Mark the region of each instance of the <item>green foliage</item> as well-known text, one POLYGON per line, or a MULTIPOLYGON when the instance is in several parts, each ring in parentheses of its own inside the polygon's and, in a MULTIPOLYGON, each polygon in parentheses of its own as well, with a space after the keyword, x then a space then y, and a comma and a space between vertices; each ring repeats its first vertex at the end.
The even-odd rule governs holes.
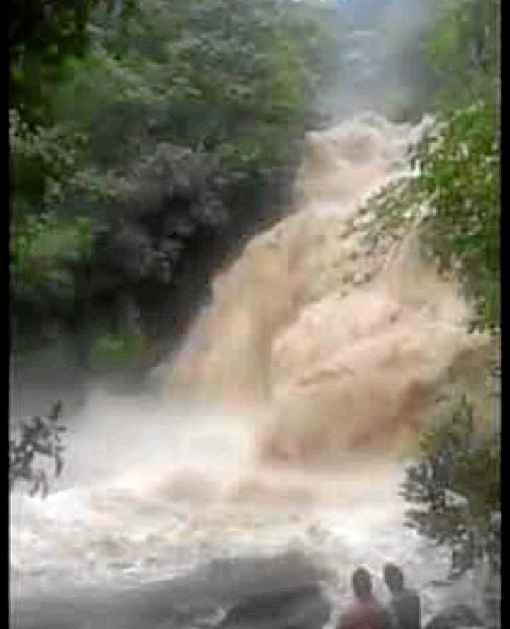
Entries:
POLYGON ((454 106, 465 105, 479 98, 495 99, 499 88, 500 38, 500 22, 501 4, 500 0, 434 0, 433 5, 435 18, 432 23, 424 43, 425 53, 442 86, 440 97, 442 102, 454 106))
POLYGON ((123 0, 120 17, 115 10, 115 0, 85 0, 78 2, 63 2, 59 0, 13 0, 10 6, 8 35, 10 59, 10 82, 12 105, 16 108, 23 108, 24 118, 30 123, 47 123, 52 111, 48 106, 53 86, 61 79, 64 64, 72 59, 78 59, 87 53, 90 42, 90 34, 89 27, 92 14, 99 9, 114 19, 127 19, 134 12, 136 0, 123 0))
POLYGON ((87 135, 68 124, 57 124, 52 126, 30 125, 21 117, 18 110, 12 108, 9 112, 9 132, 11 163, 11 187, 14 194, 14 208, 17 213, 36 207, 55 208, 64 205, 69 199, 79 196, 92 202, 108 202, 120 196, 128 187, 124 179, 110 172, 102 173, 87 161, 87 153, 88 139, 87 135))
POLYGON ((15 219, 11 227, 11 273, 15 299, 40 301, 52 296, 57 299, 73 300, 75 296, 75 285, 73 269, 80 265, 86 264, 92 254, 93 240, 92 221, 84 217, 64 220, 51 211, 40 215, 28 214, 15 219))
POLYGON ((80 147, 87 141, 83 134, 73 133, 61 126, 57 126, 46 128, 39 125, 31 127, 23 120, 16 109, 10 109, 9 114, 9 127, 12 175, 11 185, 15 194, 15 208, 19 209, 19 203, 41 203, 47 206, 62 199, 63 188, 75 173, 78 167, 80 147))
POLYGON ((499 326, 499 265, 500 245, 499 240, 500 194, 499 122, 495 105, 485 102, 479 102, 469 107, 439 118, 436 125, 416 147, 411 158, 418 176, 404 178, 386 188, 369 203, 379 216, 377 224, 378 233, 390 229, 404 221, 421 221, 422 242, 439 257, 442 268, 461 267, 466 291, 477 299, 482 325, 499 326))
POLYGON ((13 213, 12 256, 14 316, 29 321, 34 313, 64 311, 72 317, 79 296, 88 299, 78 286, 85 286, 84 263, 96 263, 91 234, 118 223, 118 206, 139 182, 138 175, 162 143, 177 144, 208 155, 211 167, 240 182, 240 170, 257 181, 272 167, 296 159, 296 142, 302 135, 315 90, 326 78, 332 32, 314 18, 315 12, 275 0, 256 0, 252 2, 147 0, 142 3, 123 1, 120 16, 113 6, 119 3, 96 0, 69 6, 51 0, 45 4, 16 2, 10 32, 12 97, 10 114, 11 184, 13 213))
POLYGON ((14 105, 18 106, 23 103, 30 122, 43 121, 48 112, 45 101, 49 86, 56 80, 62 59, 71 55, 76 56, 82 55, 88 44, 86 26, 92 9, 100 0, 75 3, 65 3, 55 0, 42 3, 36 0, 15 0, 11 7, 9 29, 9 44, 11 59, 11 91, 14 105))
MULTIPOLYGON (((414 173, 391 183, 368 203, 377 218, 368 237, 375 239, 394 230, 417 225, 424 252, 439 262, 440 270, 456 274, 463 282, 466 293, 476 299, 481 327, 499 328, 500 273, 499 268, 500 173, 499 68, 499 0, 435 0, 431 13, 433 18, 422 37, 425 54, 433 73, 434 99, 440 110, 425 137, 411 149, 409 157, 414 173)), ((457 576, 487 560, 494 570, 498 571, 500 555, 500 454, 498 437, 475 431, 472 406, 464 398, 422 434, 417 463, 408 468, 401 494, 415 507, 407 511, 407 524, 439 545, 445 545, 452 550, 452 576, 457 576)))
MULTIPOLYGON (((84 197, 91 202, 111 200, 122 186, 111 174, 100 171, 90 162, 88 150, 88 137, 74 122, 59 119, 51 103, 56 86, 69 79, 69 68, 79 67, 80 59, 86 58, 91 43, 90 20, 92 15, 100 6, 109 15, 114 15, 114 3, 110 0, 90 0, 71 4, 50 0, 44 3, 18 0, 13 3, 9 29, 11 96, 11 108, 9 112, 9 133, 11 161, 11 190, 13 194, 13 206, 16 213, 53 209, 73 197, 84 197)), ((127 19, 134 9, 132 0, 122 2, 122 18, 127 19)))
POLYGON ((453 409, 450 416, 441 419, 437 425, 424 432, 421 438, 419 462, 408 468, 402 491, 403 498, 418 506, 407 511, 407 525, 439 545, 446 545, 452 549, 452 576, 458 576, 487 558, 494 570, 498 570, 500 554, 498 520, 501 508, 500 497, 500 452, 497 437, 487 434, 477 435, 474 426, 472 406, 464 398, 453 409))
POLYGON ((325 59, 322 53, 331 41, 321 30, 318 23, 276 0, 257 0, 251 3, 216 0, 206 3, 195 0, 170 4, 163 0, 149 0, 140 6, 135 20, 126 21, 121 29, 111 29, 98 16, 92 28, 94 48, 86 58, 72 63, 69 80, 55 91, 52 101, 58 117, 80 121, 92 138, 92 153, 105 163, 139 158, 141 151, 151 149, 150 138, 157 135, 158 139, 216 153, 229 166, 253 167, 268 166, 288 159, 293 150, 289 143, 302 129, 325 59))
POLYGON ((143 356, 147 348, 144 336, 140 333, 128 332, 121 334, 108 334, 98 337, 92 347, 90 353, 89 362, 92 369, 101 370, 119 369, 136 364, 143 356))
POLYGON ((25 482, 31 485, 29 493, 32 497, 38 494, 43 498, 47 496, 49 485, 46 469, 36 466, 41 457, 54 461, 54 472, 56 477, 60 476, 64 463, 62 455, 65 448, 61 441, 62 433, 68 430, 60 422, 63 407, 59 401, 53 407, 47 417, 34 417, 27 421, 21 423, 17 432, 9 438, 9 486, 11 491, 18 482, 25 482))

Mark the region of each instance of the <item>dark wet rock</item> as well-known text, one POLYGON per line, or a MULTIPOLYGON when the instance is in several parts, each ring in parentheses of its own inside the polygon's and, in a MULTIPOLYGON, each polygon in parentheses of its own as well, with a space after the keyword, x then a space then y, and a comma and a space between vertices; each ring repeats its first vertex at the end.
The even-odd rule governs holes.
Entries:
POLYGON ((192 216, 182 212, 180 213, 170 213, 162 218, 162 229, 164 234, 168 236, 180 236, 185 238, 190 236, 197 230, 197 225, 192 216))
POLYGON ((477 628, 483 628, 484 624, 474 610, 468 606, 459 604, 446 609, 439 613, 426 624, 425 629, 462 629, 470 627, 477 628))
POLYGON ((210 227, 217 228, 228 223, 229 217, 228 211, 221 199, 214 195, 205 193, 202 198, 190 205, 190 216, 200 225, 210 227))
POLYGON ((190 575, 166 582, 152 584, 123 596, 122 608, 128 611, 129 623, 136 617, 139 624, 124 625, 129 628, 137 626, 151 627, 153 622, 157 621, 169 629, 179 629, 188 626, 205 624, 206 619, 217 618, 219 622, 213 625, 219 629, 254 629, 287 627, 321 629, 329 618, 330 608, 320 589, 321 571, 304 556, 297 554, 288 554, 270 559, 248 558, 225 561, 215 561, 190 575))
POLYGON ((16 629, 42 629, 50 626, 54 629, 172 629, 198 628, 237 629, 322 629, 329 619, 330 607, 320 588, 320 582, 326 575, 303 555, 291 553, 273 558, 244 558, 213 562, 187 575, 170 580, 152 583, 117 594, 102 592, 77 593, 63 600, 44 599, 16 603, 17 614, 16 629))
MULTIPOLYGON (((153 156, 146 160, 133 171, 131 178, 131 191, 115 210, 115 218, 106 230, 102 242, 98 244, 96 264, 101 270, 101 275, 113 276, 118 287, 129 284, 133 290, 138 291, 137 284, 148 281, 153 283, 153 293, 157 293, 158 286, 162 289, 173 281, 176 268, 184 257, 218 230, 223 228, 229 221, 229 214, 217 184, 216 168, 210 156, 196 153, 186 148, 164 143, 157 146, 153 156)), ((115 282, 107 287, 111 295, 116 289, 115 282)))
POLYGON ((158 247, 170 260, 175 261, 178 259, 183 249, 183 243, 176 239, 169 238, 165 238, 160 241, 158 247))
POLYGON ((144 275, 144 271, 150 263, 151 249, 151 239, 148 233, 140 227, 133 224, 126 224, 121 229, 113 232, 107 253, 110 268, 115 269, 123 273, 127 279, 136 280, 144 275))
POLYGON ((165 143, 156 146, 154 154, 142 164, 134 174, 135 180, 134 191, 127 200, 125 210, 130 217, 135 220, 151 214, 158 214, 164 209, 170 209, 171 205, 196 202, 205 191, 213 186, 215 166, 208 155, 195 153, 189 149, 165 143))
POLYGON ((331 611, 328 601, 324 597, 318 584, 311 584, 304 586, 279 589, 269 592, 249 597, 233 607, 228 613, 225 619, 218 625, 219 629, 322 629, 329 619, 331 611))

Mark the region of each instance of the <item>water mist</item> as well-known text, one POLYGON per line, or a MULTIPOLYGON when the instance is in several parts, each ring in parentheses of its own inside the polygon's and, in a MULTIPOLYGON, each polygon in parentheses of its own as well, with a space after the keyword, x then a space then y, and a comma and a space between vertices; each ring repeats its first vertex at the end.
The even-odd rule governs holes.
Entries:
MULTIPOLYGON (((15 493, 11 499, 11 552, 13 609, 22 609, 24 599, 95 586, 106 592, 191 570, 196 564, 210 559, 252 552, 269 555, 293 546, 315 555, 336 574, 335 593, 346 592, 350 570, 360 561, 378 572, 386 559, 402 564, 417 586, 446 571, 447 560, 402 526, 404 506, 397 493, 402 471, 399 456, 414 440, 418 429, 445 388, 469 378, 485 358, 486 337, 467 333, 470 311, 454 281, 442 278, 420 255, 413 233, 390 234, 376 246, 368 245, 365 229, 375 219, 363 210, 363 202, 372 191, 406 172, 405 152, 431 121, 415 126, 394 124, 368 113, 328 130, 308 134, 305 159, 296 185, 295 208, 274 228, 253 238, 235 263, 215 279, 212 303, 200 314, 177 355, 158 369, 164 383, 156 396, 115 397, 99 390, 92 393, 69 435, 68 469, 44 503, 15 493)), ((424 607, 430 612, 436 603, 424 592, 424 607)))

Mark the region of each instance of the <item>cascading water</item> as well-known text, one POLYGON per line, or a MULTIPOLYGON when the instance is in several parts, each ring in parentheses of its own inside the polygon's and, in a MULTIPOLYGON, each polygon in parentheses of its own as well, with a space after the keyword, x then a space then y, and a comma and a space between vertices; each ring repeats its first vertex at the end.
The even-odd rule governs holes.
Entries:
POLYGON ((373 218, 363 210, 363 201, 377 188, 405 172, 405 149, 420 137, 429 120, 417 126, 393 124, 378 116, 365 114, 327 131, 308 134, 306 157, 297 183, 295 209, 273 229, 254 238, 234 265, 215 279, 212 304, 202 312, 177 356, 161 372, 165 374, 161 395, 118 399, 99 390, 91 395, 69 436, 68 466, 63 479, 44 502, 16 493, 11 496, 11 595, 14 621, 25 600, 93 587, 108 591, 174 575, 208 559, 254 552, 269 556, 286 547, 300 547, 318 558, 336 575, 330 584, 333 598, 341 608, 352 568, 361 562, 378 573, 387 559, 403 565, 412 583, 422 588, 425 615, 440 605, 440 597, 425 584, 446 575, 447 559, 403 526, 404 505, 398 496, 403 448, 411 446, 418 426, 444 389, 470 378, 485 358, 486 337, 466 332, 470 313, 454 282, 442 278, 420 258, 413 233, 389 234, 375 246, 367 244, 365 231, 373 218))
POLYGON ((268 454, 279 452, 285 458, 325 457, 327 449, 333 459, 357 446, 373 445, 379 450, 395 444, 399 436, 415 435, 417 423, 445 385, 451 388, 453 380, 468 376, 480 363, 487 338, 467 333, 470 311, 453 281, 443 279, 421 258, 415 233, 390 235, 376 247, 367 243, 366 230, 373 218, 359 211, 364 198, 392 177, 404 175, 405 149, 421 135, 429 120, 416 127, 395 125, 375 115, 365 115, 325 132, 308 134, 308 151, 297 186, 297 211, 270 231, 254 238, 235 265, 215 281, 213 304, 203 314, 173 366, 171 387, 185 387, 192 395, 229 402, 252 403, 266 418, 260 433, 268 454))

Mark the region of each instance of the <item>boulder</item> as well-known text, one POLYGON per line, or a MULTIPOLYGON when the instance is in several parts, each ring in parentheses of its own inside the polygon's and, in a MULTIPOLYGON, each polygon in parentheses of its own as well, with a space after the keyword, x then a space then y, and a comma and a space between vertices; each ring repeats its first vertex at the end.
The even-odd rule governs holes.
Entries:
POLYGON ((137 618, 133 625, 128 624, 121 627, 152 627, 155 620, 159 620, 158 629, 181 629, 186 626, 203 627, 209 626, 219 629, 322 629, 330 617, 330 605, 321 591, 320 580, 326 576, 307 557, 298 553, 287 553, 273 558, 242 558, 214 561, 189 575, 158 584, 153 584, 137 591, 135 600, 132 596, 122 597, 126 601, 121 604, 124 613, 129 610, 126 616, 132 621, 137 618))
POLYGON ((311 584, 303 586, 283 588, 257 595, 247 597, 231 609, 224 620, 218 625, 218 629, 322 629, 330 618, 330 609, 329 604, 323 595, 318 584, 311 584))
POLYGON ((475 611, 466 605, 458 604, 442 611, 435 616, 426 624, 425 629, 462 629, 470 627, 481 628, 485 626, 475 611))
POLYGON ((214 561, 183 576, 133 587, 120 592, 107 589, 44 595, 15 601, 17 629, 41 629, 46 626, 56 629, 178 629, 322 629, 328 621, 330 614, 330 604, 322 593, 320 583, 327 576, 305 556, 298 553, 288 553, 271 558, 245 557, 214 561))

